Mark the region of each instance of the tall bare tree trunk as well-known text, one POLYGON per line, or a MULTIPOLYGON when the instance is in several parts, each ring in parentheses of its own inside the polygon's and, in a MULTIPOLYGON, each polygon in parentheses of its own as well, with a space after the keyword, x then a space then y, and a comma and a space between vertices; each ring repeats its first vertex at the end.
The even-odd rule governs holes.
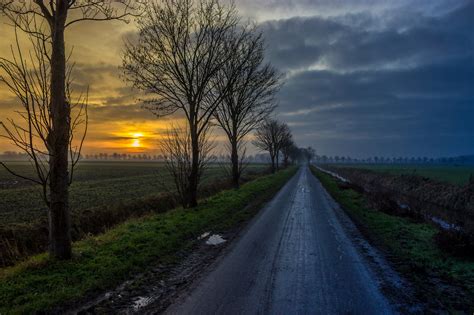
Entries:
POLYGON ((275 156, 273 155, 271 155, 271 172, 274 173, 275 173, 276 169, 275 164, 275 156))
POLYGON ((233 187, 238 189, 240 185, 240 173, 239 164, 238 147, 237 140, 233 139, 231 139, 231 153, 232 173, 232 183, 233 187))
POLYGON ((279 170, 279 152, 277 152, 276 155, 276 170, 279 170))
POLYGON ((4 1, 0 0, 0 13, 8 18, 15 28, 23 31, 29 38, 33 47, 32 54, 24 54, 27 60, 23 60, 18 39, 16 43, 19 56, 7 64, 15 71, 9 71, 10 78, 19 83, 11 86, 27 111, 20 116, 28 123, 29 129, 24 129, 12 121, 13 128, 22 132, 11 139, 34 160, 37 178, 30 180, 42 186, 44 200, 49 209, 49 246, 50 256, 60 259, 67 259, 72 256, 71 245, 69 203, 69 186, 72 180, 73 170, 80 159, 80 154, 87 130, 87 97, 79 97, 72 107, 80 108, 77 115, 71 119, 71 97, 67 88, 71 82, 67 70, 67 60, 65 50, 65 31, 68 26, 84 21, 106 21, 113 20, 126 21, 143 7, 142 1, 104 1, 54 0, 4 1), (78 146, 72 146, 74 129, 80 124, 85 123, 84 134, 78 146), (51 91, 44 91, 43 86, 48 83, 51 91), (43 146, 47 147, 48 155, 44 157, 43 146), (28 62, 31 58, 32 67, 28 70, 28 62), (68 11, 74 12, 69 20, 68 11))
MULTIPOLYGON (((197 128, 197 124, 191 122, 190 126, 191 130, 191 144, 192 156, 191 171, 189 176, 188 201, 188 207, 192 208, 197 206, 197 193, 199 181, 199 171, 200 173, 199 164, 199 140, 197 128)), ((192 116, 191 121, 195 120, 192 116)))
POLYGON ((58 15, 52 26, 51 82, 51 107, 52 123, 53 129, 49 137, 50 165, 50 201, 49 222, 50 244, 50 252, 51 256, 61 259, 70 259, 71 253, 70 217, 69 213, 68 194, 69 179, 68 176, 68 150, 70 127, 70 104, 66 101, 65 88, 66 64, 64 34, 67 11, 65 4, 58 6, 58 15))

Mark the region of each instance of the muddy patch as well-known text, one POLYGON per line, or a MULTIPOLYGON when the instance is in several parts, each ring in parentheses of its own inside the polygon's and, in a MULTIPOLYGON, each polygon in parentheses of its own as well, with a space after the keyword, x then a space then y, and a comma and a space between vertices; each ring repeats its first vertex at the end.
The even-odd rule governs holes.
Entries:
POLYGON ((222 251, 239 232, 236 230, 221 234, 213 234, 210 232, 203 233, 191 248, 186 251, 179 252, 177 260, 181 263, 163 265, 158 265, 149 271, 139 275, 131 280, 125 282, 114 290, 110 291, 83 304, 79 307, 68 312, 72 314, 130 314, 159 313, 164 311, 191 283, 203 274, 203 271, 220 255, 222 251))

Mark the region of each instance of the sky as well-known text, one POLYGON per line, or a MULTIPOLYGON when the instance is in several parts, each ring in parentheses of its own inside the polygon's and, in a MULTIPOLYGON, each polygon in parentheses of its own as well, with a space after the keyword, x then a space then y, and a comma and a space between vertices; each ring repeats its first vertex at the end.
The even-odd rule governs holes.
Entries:
MULTIPOLYGON (((318 154, 360 157, 376 156, 453 156, 474 153, 474 1, 450 0, 385 1, 381 0, 271 0, 267 1, 235 0, 241 15, 257 22, 266 39, 267 59, 283 74, 284 84, 278 96, 278 107, 274 117, 289 123, 298 146, 313 146, 318 154)), ((116 22, 89 22, 75 25, 66 35, 68 47, 73 47, 73 58, 75 62, 75 77, 78 87, 90 87, 90 124, 84 152, 125 152, 129 153, 156 152, 160 136, 177 118, 171 117, 157 119, 137 102, 138 92, 131 89, 121 80, 119 68, 124 38, 134 35, 135 25, 116 22)), ((0 117, 14 117, 13 111, 18 106, 4 86, 0 86, 0 117)), ((0 56, 8 58, 12 35, 11 28, 0 17, 0 56)), ((0 152, 12 148, 0 139, 0 152)), ((218 133, 216 140, 223 140, 218 133)))

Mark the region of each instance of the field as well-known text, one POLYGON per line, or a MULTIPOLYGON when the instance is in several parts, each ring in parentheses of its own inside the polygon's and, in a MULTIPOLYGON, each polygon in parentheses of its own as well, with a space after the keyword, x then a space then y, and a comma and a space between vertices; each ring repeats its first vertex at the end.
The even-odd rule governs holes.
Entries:
MULTIPOLYGON (((71 208, 73 212, 80 212, 95 207, 112 206, 116 204, 126 204, 132 201, 147 198, 168 190, 173 190, 172 180, 165 168, 163 163, 157 162, 108 162, 82 162, 77 168, 74 181, 71 187, 71 208)), ((46 217, 47 213, 40 192, 40 188, 27 182, 18 180, 0 167, 0 221, 2 225, 8 225, 14 223, 27 223, 46 217)), ((218 179, 222 179, 225 175, 225 171, 221 165, 212 165, 204 176, 203 185, 218 179)), ((22 174, 31 175, 33 171, 27 162, 12 162, 7 164, 22 174)), ((249 165, 247 173, 258 172, 264 169, 265 165, 249 165)))
POLYGON ((468 183, 472 173, 474 176, 474 166, 463 166, 429 165, 390 165, 358 164, 351 164, 349 165, 336 165, 339 167, 353 167, 398 175, 403 174, 413 174, 433 179, 435 180, 447 182, 458 185, 464 185, 468 183))

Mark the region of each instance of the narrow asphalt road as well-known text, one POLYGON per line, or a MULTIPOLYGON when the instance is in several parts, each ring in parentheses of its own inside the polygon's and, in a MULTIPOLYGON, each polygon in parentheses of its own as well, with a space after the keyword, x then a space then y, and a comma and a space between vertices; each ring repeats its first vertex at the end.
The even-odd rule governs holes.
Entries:
POLYGON ((226 255, 215 264, 214 268, 194 285, 190 291, 167 310, 167 314, 389 314, 393 312, 389 302, 380 291, 378 280, 354 245, 332 208, 333 203, 325 190, 307 167, 302 167, 298 172, 263 210, 231 248, 226 255))

